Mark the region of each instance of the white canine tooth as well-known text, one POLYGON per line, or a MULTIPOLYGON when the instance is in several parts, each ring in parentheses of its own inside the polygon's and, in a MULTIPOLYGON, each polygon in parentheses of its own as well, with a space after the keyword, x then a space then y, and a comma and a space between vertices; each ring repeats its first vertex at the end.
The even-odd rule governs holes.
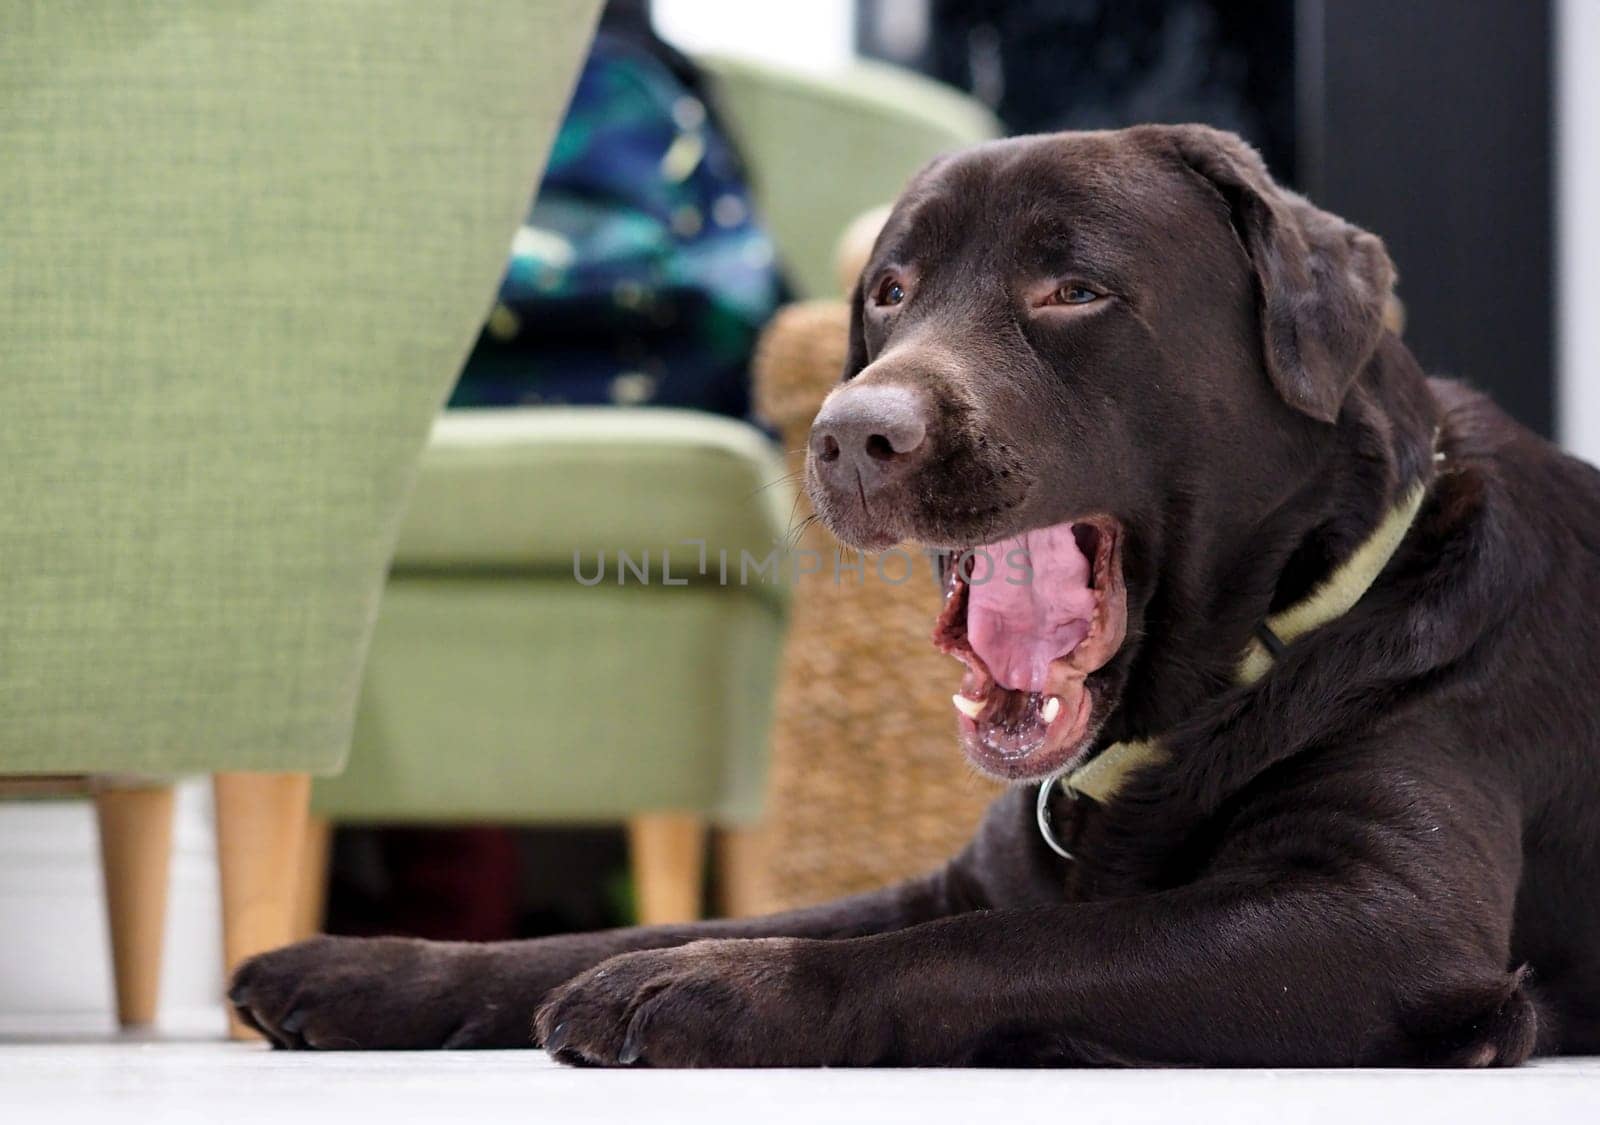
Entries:
POLYGON ((956 709, 971 719, 975 720, 985 707, 985 702, 967 697, 963 694, 958 693, 952 696, 952 701, 956 709))
POLYGON ((1052 723, 1059 716, 1061 709, 1061 701, 1059 697, 1051 696, 1046 699, 1041 709, 1041 717, 1046 724, 1052 723))

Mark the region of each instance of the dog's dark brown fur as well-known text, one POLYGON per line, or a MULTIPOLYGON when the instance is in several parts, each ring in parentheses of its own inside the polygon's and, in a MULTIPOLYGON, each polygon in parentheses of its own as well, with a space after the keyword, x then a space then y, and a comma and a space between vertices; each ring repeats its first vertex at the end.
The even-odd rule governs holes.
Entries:
POLYGON ((1106 808, 1057 808, 1079 860, 1061 861, 1037 837, 1031 787, 1000 799, 971 847, 940 872, 882 892, 780 917, 477 946, 322 938, 251 960, 232 985, 238 1011, 281 1045, 306 1048, 544 1045, 568 1062, 674 1065, 968 1064, 1507 1065, 1539 1052, 1600 1052, 1600 478, 1463 388, 1428 380, 1379 318, 1393 276, 1380 242, 1273 186, 1252 151, 1224 133, 1186 126, 1002 141, 938 162, 915 180, 893 215, 858 291, 849 384, 906 386, 928 404, 928 457, 871 487, 847 488, 811 467, 815 506, 844 541, 869 546, 909 538, 951 548, 1095 513, 1113 514, 1124 530, 1129 639, 1087 683, 1104 724, 1091 750, 1121 738, 1161 736, 1172 763, 1142 770, 1106 808), (1231 675, 1255 625, 1314 587, 1418 480, 1428 497, 1400 551, 1353 611, 1293 643, 1259 683, 1236 687, 1231 675), (1036 316, 1021 295, 1051 281, 1092 281, 1101 295, 1090 309, 1036 316), (872 301, 883 276, 902 278, 907 297, 891 308, 872 301))

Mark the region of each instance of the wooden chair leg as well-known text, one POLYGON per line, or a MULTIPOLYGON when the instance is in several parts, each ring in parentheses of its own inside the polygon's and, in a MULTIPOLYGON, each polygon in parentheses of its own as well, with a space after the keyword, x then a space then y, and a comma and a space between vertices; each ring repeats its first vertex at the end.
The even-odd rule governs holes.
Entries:
POLYGON ((716 877, 714 881, 719 889, 718 908, 723 916, 733 918, 753 917, 771 912, 766 847, 766 834, 758 824, 721 829, 716 835, 715 866, 716 877))
MULTIPOLYGON (((247 957, 288 943, 292 939, 297 885, 301 871, 300 854, 304 843, 310 796, 310 778, 308 774, 220 773, 213 778, 223 918, 225 972, 229 974, 247 957)), ((234 1038, 253 1038, 256 1034, 230 1018, 230 1032, 234 1038)))
POLYGON ((324 923, 332 836, 332 824, 326 817, 311 813, 307 819, 297 884, 293 936, 295 940, 304 940, 321 932, 324 923))
POLYGON ((172 785, 100 790, 94 794, 112 953, 118 1021, 125 1027, 153 1023, 157 1011, 169 877, 174 799, 172 785))
POLYGON ((628 824, 630 859, 635 883, 639 922, 644 925, 679 923, 698 920, 702 915, 707 826, 703 818, 691 814, 653 813, 633 817, 628 824))

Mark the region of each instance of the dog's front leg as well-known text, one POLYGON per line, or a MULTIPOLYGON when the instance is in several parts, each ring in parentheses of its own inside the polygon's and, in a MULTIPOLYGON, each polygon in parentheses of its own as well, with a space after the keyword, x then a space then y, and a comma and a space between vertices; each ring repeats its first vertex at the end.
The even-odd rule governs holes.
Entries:
POLYGON ((535 1045, 533 1014, 555 987, 611 957, 638 950, 661 950, 709 939, 798 938, 820 941, 877 934, 959 912, 1059 897, 1062 876, 1059 861, 1042 847, 1034 830, 1031 801, 1020 790, 999 801, 972 845, 946 868, 896 886, 809 908, 766 917, 626 929, 490 944, 428 942, 414 939, 320 937, 252 958, 235 973, 229 996, 240 1017, 282 1047, 326 1049, 474 1047, 527 1047, 535 1045))
POLYGON ((1532 1014, 1504 966, 1466 952, 1463 941, 1403 918, 1381 917, 1355 889, 1290 879, 1223 879, 1136 898, 955 916, 893 933, 842 941, 791 939, 706 941, 671 950, 632 953, 609 960, 558 989, 539 1014, 540 1031, 556 1056, 570 1062, 672 1066, 1213 1064, 1218 1065, 1349 1065, 1361 1063, 1519 1061, 1532 1042, 1513 1025, 1532 1014), (1450 1028, 1424 1026, 1428 1010, 1449 1014, 1450 1028))
POLYGON ((406 938, 319 937, 256 956, 236 970, 228 998, 241 1019, 281 1047, 321 1049, 534 1047, 533 1013, 552 989, 580 972, 626 951, 664 949, 707 938, 731 936, 746 940, 772 934, 798 934, 817 939, 868 934, 938 916, 948 911, 944 872, 929 877, 817 907, 764 918, 620 929, 496 943, 438 942, 406 938))

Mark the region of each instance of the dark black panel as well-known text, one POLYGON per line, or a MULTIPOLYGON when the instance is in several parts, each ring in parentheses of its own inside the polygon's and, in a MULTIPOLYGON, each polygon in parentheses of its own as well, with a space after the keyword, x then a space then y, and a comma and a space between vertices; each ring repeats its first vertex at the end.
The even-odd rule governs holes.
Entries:
POLYGON ((1201 121, 1239 132, 1257 145, 1279 178, 1294 179, 1294 0, 928 0, 928 21, 908 40, 903 6, 858 0, 857 45, 864 54, 913 67, 970 92, 992 107, 1010 134, 1104 128, 1147 122, 1201 121))
POLYGON ((1543 0, 1304 0, 1298 26, 1302 182, 1318 203, 1383 236, 1401 272, 1400 294, 1408 310, 1407 341, 1429 371, 1468 378, 1527 424, 1549 434, 1553 424, 1550 9, 1543 0))

